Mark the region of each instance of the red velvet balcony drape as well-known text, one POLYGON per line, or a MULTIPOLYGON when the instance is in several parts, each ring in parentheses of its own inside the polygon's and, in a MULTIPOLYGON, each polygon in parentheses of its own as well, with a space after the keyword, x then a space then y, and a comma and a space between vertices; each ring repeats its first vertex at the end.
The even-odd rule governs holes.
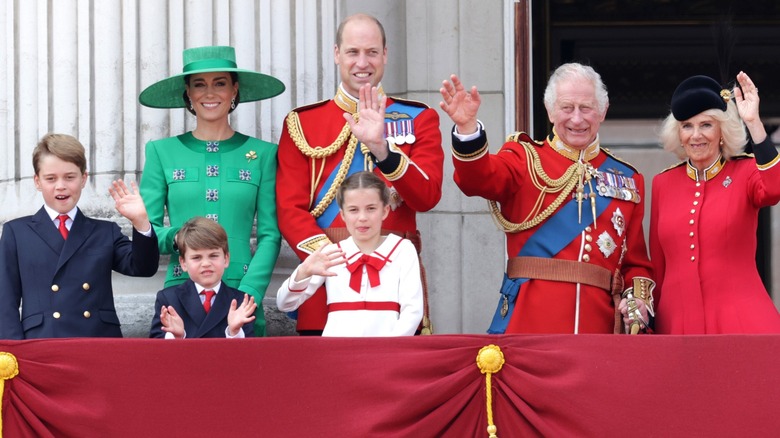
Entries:
POLYGON ((487 437, 485 377, 476 366, 476 355, 482 347, 493 343, 502 349, 506 363, 492 378, 494 419, 500 437, 567 436, 776 436, 780 429, 780 416, 775 411, 780 404, 780 336, 720 336, 506 335, 440 335, 391 339, 287 338, 170 341, 141 339, 96 339, 0 341, 0 352, 12 353, 19 363, 19 375, 6 381, 2 402, 3 437, 281 436, 292 437, 487 437))

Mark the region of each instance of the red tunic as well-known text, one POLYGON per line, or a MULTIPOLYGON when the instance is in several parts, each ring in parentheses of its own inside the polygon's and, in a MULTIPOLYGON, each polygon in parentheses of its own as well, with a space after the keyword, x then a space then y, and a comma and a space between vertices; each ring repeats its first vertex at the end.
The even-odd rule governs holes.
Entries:
MULTIPOLYGON (((419 102, 401 101, 405 104, 418 107, 422 110, 413 120, 415 142, 398 146, 405 157, 392 151, 389 158, 376 165, 374 172, 381 176, 400 196, 401 204, 392 209, 382 228, 399 231, 416 231, 416 213, 430 210, 437 204, 441 196, 443 165, 443 155, 438 113, 419 102)), ((312 186, 322 168, 322 176, 315 186, 315 197, 323 188, 326 179, 341 163, 346 147, 346 141, 331 155, 323 159, 312 159, 301 152, 292 139, 286 121, 279 143, 277 181, 277 208, 280 232, 302 261, 316 247, 318 238, 321 245, 323 232, 310 212, 316 202, 311 201, 312 186)), ((297 109, 300 124, 306 141, 311 147, 331 145, 338 136, 346 122, 343 116, 345 111, 333 99, 297 109)), ((322 330, 328 317, 324 291, 319 291, 298 309, 297 330, 322 330)), ((337 215, 330 227, 345 227, 341 217, 337 215)), ((388 109, 397 99, 387 98, 388 109)))
POLYGON ((697 181, 695 169, 689 177, 690 166, 682 164, 661 173, 653 179, 650 236, 650 252, 656 276, 656 332, 670 334, 737 333, 780 333, 780 316, 762 283, 756 268, 756 232, 759 208, 776 204, 780 199, 780 164, 759 171, 755 159, 743 156, 710 170, 705 180, 697 181))
MULTIPOLYGON (((613 333, 615 314, 613 299, 608 291, 591 285, 535 279, 531 279, 521 285, 506 331, 512 333, 613 333)), ((594 226, 590 205, 587 199, 582 206, 582 221, 589 226, 577 234, 554 258, 592 264, 614 271, 619 267, 628 288, 634 277, 652 278, 642 227, 644 187, 642 174, 634 173, 633 178, 640 197, 640 203, 618 199, 611 199, 605 210, 599 215, 594 226), (624 221, 623 229, 612 220, 621 215, 624 221), (612 239, 614 251, 609 252, 606 242, 612 239), (626 255, 620 257, 624 245, 626 255)), ((529 213, 535 211, 540 192, 530 177, 529 164, 523 146, 515 141, 506 142, 497 154, 479 153, 478 146, 486 143, 484 132, 479 139, 469 142, 461 142, 453 137, 455 182, 466 195, 482 197, 499 202, 503 216, 514 224, 529 219, 529 213)), ((567 148, 568 157, 554 149, 548 140, 542 145, 532 146, 537 152, 544 171, 552 179, 561 177, 577 158, 578 152, 567 148)), ((516 257, 529 239, 544 222, 535 227, 514 233, 506 232, 506 245, 507 257, 516 257)), ((585 150, 585 160, 597 168, 607 160, 607 154, 595 143, 585 150)), ((543 195, 540 212, 556 200, 557 192, 543 195)), ((577 213, 563 220, 574 227, 579 221, 577 213)))

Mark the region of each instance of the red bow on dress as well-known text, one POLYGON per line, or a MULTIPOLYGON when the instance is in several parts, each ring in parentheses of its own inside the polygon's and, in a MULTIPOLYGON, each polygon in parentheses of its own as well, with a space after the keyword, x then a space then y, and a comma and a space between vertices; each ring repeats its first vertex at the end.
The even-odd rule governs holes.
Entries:
POLYGON ((347 269, 351 272, 350 284, 350 288, 359 294, 362 280, 363 269, 362 268, 365 264, 370 286, 373 287, 380 285, 380 280, 379 271, 383 268, 386 263, 386 259, 381 259, 364 254, 352 263, 347 265, 347 269))

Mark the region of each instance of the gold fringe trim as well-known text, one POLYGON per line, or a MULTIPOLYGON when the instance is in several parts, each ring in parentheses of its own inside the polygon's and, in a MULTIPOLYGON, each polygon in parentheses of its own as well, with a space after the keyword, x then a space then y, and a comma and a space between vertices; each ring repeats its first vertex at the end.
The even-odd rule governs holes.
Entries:
MULTIPOLYGON (((348 138, 349 140, 343 159, 336 176, 332 184, 328 189, 325 196, 309 213, 315 218, 320 217, 336 197, 336 192, 343 182, 346 177, 349 168, 354 157, 358 141, 356 137, 352 134, 348 123, 345 124, 336 140, 330 145, 325 147, 317 146, 313 147, 309 145, 304 136, 299 117, 295 111, 291 111, 288 115, 286 119, 288 131, 291 138, 301 153, 313 160, 322 159, 334 154, 344 143, 348 138)), ((312 203, 314 198, 314 187, 312 187, 312 192, 310 198, 312 203)), ((358 118, 356 113, 354 117, 357 122, 358 118)))
MULTIPOLYGON (((288 131, 292 140, 301 152, 306 156, 311 158, 320 159, 325 158, 335 153, 351 135, 349 124, 345 122, 344 126, 337 137, 334 142, 327 146, 311 146, 305 138, 298 115, 295 111, 291 111, 288 115, 286 119, 288 131)), ((355 117, 357 121, 357 115, 355 117)))
POLYGON ((462 161, 471 161, 476 159, 485 154, 489 147, 487 142, 483 146, 476 151, 471 153, 464 154, 459 152, 452 148, 452 152, 455 157, 462 161))
POLYGON ((768 163, 764 164, 757 164, 757 168, 760 170, 766 170, 772 167, 777 164, 780 160, 780 154, 773 159, 768 163))
POLYGON ((354 135, 350 135, 350 140, 336 176, 333 182, 329 188, 325 196, 310 213, 314 218, 320 217, 336 197, 336 192, 343 182, 347 175, 348 170, 354 157, 358 141, 354 135))
MULTIPOLYGON (((19 371, 18 362, 15 356, 8 352, 0 352, 0 402, 3 398, 5 380, 9 380, 15 377, 19 371)), ((0 406, 0 437, 2 437, 2 406, 0 406)))
POLYGON ((487 431, 490 438, 497 438, 497 428, 494 423, 493 419, 492 400, 492 391, 491 376, 501 370, 505 360, 503 353, 498 346, 491 344, 480 349, 476 359, 477 365, 481 373, 486 375, 486 390, 487 418, 488 424, 487 431))
POLYGON ((553 214, 573 190, 577 184, 585 170, 583 162, 574 162, 560 178, 554 180, 548 176, 541 165, 541 161, 537 153, 530 144, 522 142, 523 148, 526 153, 529 175, 533 184, 540 192, 534 207, 525 219, 519 224, 511 222, 503 216, 495 200, 487 200, 491 214, 498 225, 504 232, 515 233, 533 228, 553 214), (560 193, 557 197, 547 208, 540 212, 544 197, 548 193, 560 193), (544 185, 537 179, 541 178, 544 185))

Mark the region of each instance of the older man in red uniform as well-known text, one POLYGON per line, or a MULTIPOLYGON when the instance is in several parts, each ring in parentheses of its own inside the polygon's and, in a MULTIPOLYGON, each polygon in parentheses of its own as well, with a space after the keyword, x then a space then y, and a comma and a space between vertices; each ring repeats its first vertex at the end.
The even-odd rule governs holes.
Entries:
MULTIPOLYGON (((437 204, 441 196, 443 157, 438 113, 423 104, 384 96, 381 83, 387 58, 386 38, 383 27, 375 17, 359 14, 346 18, 339 26, 334 52, 335 62, 339 67, 341 81, 334 99, 295 109, 286 118, 279 144, 277 183, 277 210, 281 233, 302 260, 321 245, 346 238, 346 229, 334 201, 336 192, 346 176, 361 170, 372 170, 384 178, 391 189, 392 198, 390 214, 383 224, 385 229, 412 240, 420 251, 420 243, 416 223, 416 213, 430 210, 437 204)), ((325 291, 319 291, 298 310, 297 329, 301 334, 320 334, 327 317, 325 291)), ((423 326, 430 324, 426 317, 423 326)))
POLYGON ((644 190, 644 179, 633 167, 600 148, 598 131, 608 109, 608 95, 600 77, 592 68, 577 64, 565 64, 557 69, 550 78, 544 100, 553 131, 543 142, 537 142, 524 133, 513 134, 496 155, 489 153, 484 128, 477 119, 480 97, 475 86, 468 92, 454 74, 443 86, 441 107, 455 123, 452 148, 456 183, 466 195, 489 199, 493 215, 506 233, 508 263, 497 311, 489 333, 617 333, 631 327, 644 328, 652 311, 652 281, 642 226, 644 190))

